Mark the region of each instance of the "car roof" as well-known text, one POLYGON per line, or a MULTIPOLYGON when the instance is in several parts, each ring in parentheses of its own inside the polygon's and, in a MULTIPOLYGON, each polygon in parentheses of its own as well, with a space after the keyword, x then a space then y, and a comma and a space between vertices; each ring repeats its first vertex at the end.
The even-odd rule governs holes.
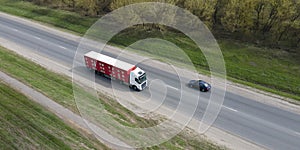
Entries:
POLYGON ((193 82, 204 83, 208 83, 202 80, 192 80, 189 82, 193 82))

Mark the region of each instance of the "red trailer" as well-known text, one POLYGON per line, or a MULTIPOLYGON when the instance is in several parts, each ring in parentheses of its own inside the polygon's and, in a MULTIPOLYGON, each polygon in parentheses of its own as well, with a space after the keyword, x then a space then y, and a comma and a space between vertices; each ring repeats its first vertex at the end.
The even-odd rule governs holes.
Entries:
POLYGON ((101 74, 102 74, 113 79, 119 80, 126 84, 127 84, 131 87, 136 90, 143 90, 147 85, 146 73, 143 70, 136 66, 123 61, 118 60, 114 58, 92 51, 88 52, 84 56, 86 67, 90 69, 95 70, 96 73, 101 74))

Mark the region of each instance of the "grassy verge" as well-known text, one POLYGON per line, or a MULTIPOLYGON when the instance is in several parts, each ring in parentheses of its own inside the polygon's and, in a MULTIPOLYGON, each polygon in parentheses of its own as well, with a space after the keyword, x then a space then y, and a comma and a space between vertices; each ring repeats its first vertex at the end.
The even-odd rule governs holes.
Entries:
MULTIPOLYGON (((72 83, 70 79, 64 76, 53 73, 32 62, 21 57, 16 54, 5 49, 0 47, 0 70, 9 74, 15 78, 34 88, 38 90, 44 94, 62 105, 76 112, 76 105, 74 101, 73 96, 72 83)), ((159 120, 158 121, 150 119, 147 119, 137 116, 114 100, 104 95, 100 95, 101 99, 100 102, 104 107, 106 112, 105 113, 109 115, 122 125, 133 127, 148 127, 157 124, 159 120)), ((183 132, 175 137, 169 141, 158 146, 147 148, 148 149, 212 149, 221 149, 221 148, 208 142, 202 138, 197 135, 193 135, 193 137, 183 132)), ((88 92, 81 95, 85 97, 89 96, 88 92)), ((84 92, 82 89, 80 92, 84 92)), ((93 105, 94 107, 99 105, 93 105)))
POLYGON ((0 145, 1 149, 107 149, 105 146, 97 142, 96 143, 96 139, 92 140, 82 135, 77 131, 66 124, 59 118, 50 112, 46 110, 39 105, 33 102, 23 95, 12 89, 0 81, 0 139, 0 145))
POLYGON ((72 87, 72 83, 65 79, 66 77, 61 75, 57 75, 54 73, 50 72, 43 68, 38 65, 32 65, 32 62, 28 61, 24 59, 21 59, 15 54, 10 53, 9 51, 2 48, 0 48, 0 70, 5 72, 24 83, 26 83, 37 90, 45 94, 45 95, 54 99, 59 103, 63 105, 67 108, 75 112, 77 111, 73 98, 72 91, 73 93, 72 87))
POLYGON ((50 9, 46 7, 37 6, 32 4, 32 3, 27 2, 18 0, 0 0, 0 11, 6 12, 11 14, 13 15, 25 17, 34 20, 46 23, 54 26, 72 31, 76 33, 83 34, 84 34, 89 27, 97 20, 97 18, 93 18, 83 17, 75 13, 69 12, 67 11, 50 9))
MULTIPOLYGON (((230 79, 236 82, 283 96, 295 99, 300 101, 300 78, 297 78, 300 73, 299 53, 286 52, 286 51, 278 49, 269 49, 261 48, 232 41, 220 40, 219 43, 226 63, 227 73, 230 79)), ((18 0, 0 0, 0 11, 6 12, 11 14, 28 18, 43 22, 81 34, 84 34, 87 29, 96 21, 96 18, 83 17, 75 13, 61 10, 56 10, 45 7, 37 6, 30 3, 18 0)), ((202 73, 208 74, 208 68, 205 58, 200 51, 189 38, 186 37, 182 34, 167 31, 163 33, 155 30, 149 31, 142 28, 136 28, 133 30, 126 30, 116 36, 110 41, 113 46, 125 47, 133 43, 138 40, 151 37, 158 37, 169 41, 175 44, 184 50, 186 54, 190 57, 197 70, 202 73)), ((145 48, 143 52, 149 53, 145 48)))

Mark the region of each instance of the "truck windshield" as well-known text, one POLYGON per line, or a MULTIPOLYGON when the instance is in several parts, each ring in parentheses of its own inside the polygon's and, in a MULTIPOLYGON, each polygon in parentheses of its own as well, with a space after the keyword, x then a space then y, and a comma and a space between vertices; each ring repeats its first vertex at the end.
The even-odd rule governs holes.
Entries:
POLYGON ((146 73, 143 73, 139 78, 139 84, 140 84, 147 80, 146 77, 146 73))

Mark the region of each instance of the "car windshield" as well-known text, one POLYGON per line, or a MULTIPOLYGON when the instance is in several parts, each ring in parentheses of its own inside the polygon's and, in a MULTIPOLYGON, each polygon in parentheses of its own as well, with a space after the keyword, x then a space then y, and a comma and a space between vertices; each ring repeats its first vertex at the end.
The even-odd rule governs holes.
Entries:
POLYGON ((140 84, 144 82, 145 80, 146 82, 146 73, 143 73, 138 79, 138 83, 140 84))

